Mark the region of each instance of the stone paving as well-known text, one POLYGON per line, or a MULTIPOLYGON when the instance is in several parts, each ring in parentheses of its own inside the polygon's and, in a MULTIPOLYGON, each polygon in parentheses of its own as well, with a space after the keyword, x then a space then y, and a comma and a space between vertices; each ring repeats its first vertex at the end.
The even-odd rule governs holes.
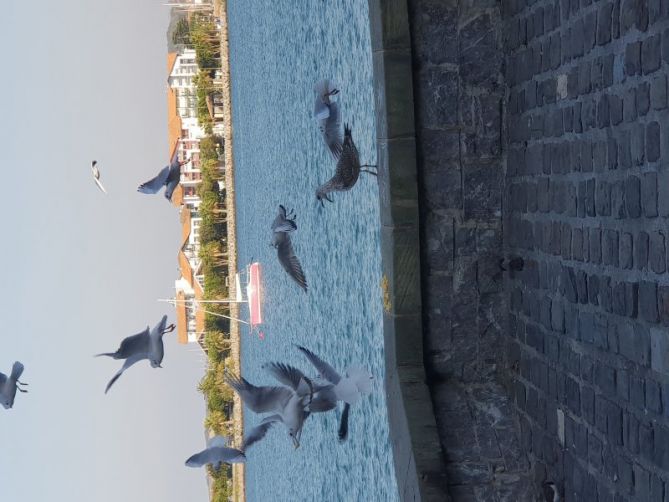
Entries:
POLYGON ((566 500, 632 500, 661 502, 669 497, 669 321, 669 281, 666 250, 669 212, 669 112, 667 108, 667 73, 669 69, 669 3, 655 0, 592 1, 588 0, 533 1, 509 0, 503 6, 508 95, 508 157, 506 179, 505 246, 527 258, 525 270, 509 282, 512 339, 514 397, 521 419, 523 445, 536 469, 560 485, 566 500))
POLYGON ((502 272, 499 267, 503 241, 502 204, 504 178, 503 109, 505 94, 502 51, 501 13, 497 2, 472 2, 413 0, 408 2, 412 37, 421 227, 421 248, 425 363, 446 467, 448 490, 453 501, 530 501, 536 499, 527 457, 521 448, 520 431, 513 404, 503 386, 506 364, 504 355, 507 309, 502 272))
POLYGON ((370 0, 377 108, 384 286, 388 397, 395 464, 402 500, 519 501, 543 500, 542 483, 553 482, 565 501, 634 501, 669 502, 669 175, 669 118, 667 76, 669 72, 669 0, 370 0), (513 255, 523 257, 524 270, 502 272, 498 260, 513 255))

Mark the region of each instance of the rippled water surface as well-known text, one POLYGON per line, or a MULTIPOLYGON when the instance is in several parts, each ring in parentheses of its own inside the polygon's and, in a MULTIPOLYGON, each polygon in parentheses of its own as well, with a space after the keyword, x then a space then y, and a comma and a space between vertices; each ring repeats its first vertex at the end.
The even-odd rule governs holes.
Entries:
MULTIPOLYGON (((264 441, 250 449, 247 464, 247 495, 249 500, 390 501, 397 499, 383 387, 384 368, 380 276, 378 193, 376 178, 363 174, 351 192, 335 194, 335 203, 322 208, 315 198, 315 188, 334 174, 335 163, 329 156, 312 117, 314 81, 329 76, 339 85, 343 122, 350 123, 363 163, 376 163, 372 67, 367 0, 229 0, 228 8, 232 83, 234 146, 240 266, 256 259, 263 264, 265 335, 263 342, 245 332, 242 346, 243 374, 254 384, 273 384, 261 367, 262 362, 276 360, 293 364, 314 375, 311 365, 293 348, 294 343, 306 345, 341 371, 352 364, 365 364, 377 378, 374 393, 352 407, 348 443, 338 444, 337 433, 340 411, 312 416, 304 428, 301 448, 294 450, 284 427, 275 427, 264 441), (277 261, 269 227, 280 203, 297 212, 298 231, 293 236, 293 244, 307 276, 309 291, 305 294, 286 274, 277 261)), ((258 417, 247 411, 245 418, 247 427, 258 423, 258 417)))

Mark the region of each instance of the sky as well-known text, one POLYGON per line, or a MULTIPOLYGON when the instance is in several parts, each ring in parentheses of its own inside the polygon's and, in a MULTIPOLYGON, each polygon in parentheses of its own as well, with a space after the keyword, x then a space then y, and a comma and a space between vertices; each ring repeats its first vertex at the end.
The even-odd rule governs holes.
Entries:
POLYGON ((105 396, 105 385, 122 363, 92 355, 115 350, 123 338, 156 324, 164 313, 175 323, 174 308, 156 300, 174 296, 180 228, 178 210, 161 196, 137 194, 136 186, 154 176, 168 161, 166 39, 169 12, 163 0, 117 0, 110 2, 83 0, 4 0, 0 46, 4 48, 0 86, 4 111, 0 131, 5 139, 2 156, 4 189, 3 245, 0 249, 3 268, 0 292, 0 371, 8 374, 15 359, 24 362, 29 394, 17 394, 13 410, 0 409, 0 501, 159 501, 208 500, 204 470, 185 468, 184 459, 204 447, 204 400, 196 388, 203 373, 204 356, 192 347, 177 344, 175 334, 165 335, 164 369, 152 369, 146 361, 129 369, 105 396), (92 182, 90 160, 97 159, 108 195, 102 194, 92 182))

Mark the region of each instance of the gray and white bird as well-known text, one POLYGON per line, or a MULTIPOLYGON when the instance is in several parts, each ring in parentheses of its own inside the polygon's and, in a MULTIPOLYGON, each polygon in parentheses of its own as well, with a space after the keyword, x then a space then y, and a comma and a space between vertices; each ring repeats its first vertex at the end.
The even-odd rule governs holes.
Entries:
POLYGON ((142 184, 138 188, 139 192, 147 194, 156 194, 164 185, 165 189, 164 194, 165 198, 171 201, 172 195, 180 181, 181 167, 190 161, 190 159, 180 161, 175 158, 170 165, 166 166, 160 171, 156 177, 142 184))
POLYGON ((225 380, 237 393, 246 406, 254 412, 259 414, 266 413, 274 413, 262 420, 261 424, 280 422, 285 425, 295 448, 299 448, 302 429, 305 421, 309 414, 305 411, 312 397, 312 383, 307 379, 300 379, 294 388, 279 386, 254 386, 242 377, 238 378, 226 375, 225 380))
POLYGON ((97 166, 97 161, 93 160, 91 164, 92 173, 96 184, 101 191, 106 194, 107 193, 105 189, 100 180, 100 172, 98 167, 97 166))
POLYGON ((334 158, 338 159, 342 151, 342 145, 343 141, 341 129, 341 116, 339 104, 330 98, 340 92, 329 79, 319 80, 314 86, 315 100, 313 115, 317 122, 319 130, 327 147, 334 158))
POLYGON ((272 426, 274 422, 268 422, 254 427, 244 439, 240 449, 230 447, 228 438, 221 436, 215 436, 208 442, 208 446, 205 450, 193 455, 185 461, 185 465, 189 467, 200 467, 204 465, 211 464, 215 470, 219 470, 222 463, 242 463, 246 461, 246 452, 250 446, 263 439, 267 432, 272 426))
POLYGON ((297 345, 298 350, 303 353, 319 373, 320 378, 332 385, 320 385, 316 381, 313 385, 315 389, 313 397, 308 407, 309 412, 324 412, 335 408, 339 400, 345 402, 340 425, 339 435, 340 441, 345 441, 348 433, 348 422, 350 406, 356 403, 362 397, 372 392, 373 376, 364 368, 360 366, 350 366, 342 377, 334 368, 308 349, 297 345))
POLYGON ((280 263, 284 269, 295 282, 306 292, 308 287, 305 275, 299 260, 296 255, 290 237, 290 233, 296 230, 295 216, 292 210, 287 212, 284 206, 280 205, 278 214, 272 224, 273 238, 271 245, 277 249, 277 256, 280 263))
POLYGON ((0 372, 0 401, 2 402, 2 406, 6 409, 11 409, 13 406, 17 390, 23 393, 29 392, 20 386, 26 386, 29 384, 18 381, 24 370, 23 364, 17 361, 13 364, 12 370, 9 377, 3 373, 0 372))
POLYGON ((142 332, 125 338, 116 352, 98 354, 94 357, 106 356, 115 359, 125 359, 123 366, 108 383, 104 393, 107 393, 111 387, 123 373, 123 372, 136 363, 144 359, 148 359, 152 368, 160 368, 162 360, 164 356, 164 346, 162 338, 164 334, 171 332, 175 329, 174 323, 166 327, 167 315, 164 315, 159 323, 152 330, 148 327, 142 332))
POLYGON ((337 191, 348 191, 355 185, 361 172, 364 172, 376 176, 376 172, 370 171, 362 168, 377 166, 365 164, 361 166, 358 151, 353 141, 350 127, 345 124, 344 135, 344 139, 341 153, 338 159, 334 176, 316 189, 316 197, 324 206, 323 199, 333 202, 332 198, 327 194, 337 191))

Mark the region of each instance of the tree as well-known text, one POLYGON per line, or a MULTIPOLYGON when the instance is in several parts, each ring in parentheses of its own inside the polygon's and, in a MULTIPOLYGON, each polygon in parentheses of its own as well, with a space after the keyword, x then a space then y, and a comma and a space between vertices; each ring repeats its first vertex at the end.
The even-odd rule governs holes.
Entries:
POLYGON ((186 45, 191 44, 190 27, 187 18, 182 18, 178 20, 172 33, 172 40, 173 44, 184 44, 186 45))

